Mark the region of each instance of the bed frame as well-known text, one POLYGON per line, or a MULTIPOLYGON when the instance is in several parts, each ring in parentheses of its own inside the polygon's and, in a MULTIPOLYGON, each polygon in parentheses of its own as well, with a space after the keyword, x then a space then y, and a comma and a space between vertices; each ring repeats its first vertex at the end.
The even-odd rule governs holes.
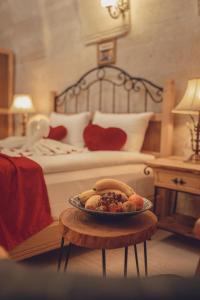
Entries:
MULTIPOLYGON (((124 70, 116 66, 110 65, 93 68, 85 73, 78 81, 68 87, 62 93, 51 92, 51 100, 54 105, 54 111, 67 114, 72 113, 77 113, 83 111, 88 111, 92 112, 99 110, 104 112, 119 113, 144 112, 157 110, 157 112, 152 118, 148 127, 142 149, 143 152, 149 153, 162 157, 170 155, 172 151, 173 125, 173 119, 171 111, 174 106, 175 98, 175 85, 173 80, 168 80, 163 90, 163 88, 146 79, 138 77, 134 77, 124 70), (137 104, 139 100, 140 108, 137 104), (109 103, 107 100, 109 95, 109 103)), ((58 221, 55 222, 37 234, 33 236, 18 246, 9 253, 11 257, 16 260, 24 259, 59 247, 59 240, 60 234, 58 221)))
POLYGON ((133 77, 126 71, 116 66, 110 65, 93 68, 85 73, 78 81, 68 87, 62 92, 59 94, 52 92, 52 100, 54 104, 54 111, 66 114, 73 113, 77 113, 83 111, 88 111, 93 112, 97 110, 113 113, 129 113, 136 112, 159 111, 159 110, 163 112, 156 112, 151 120, 147 130, 142 149, 143 152, 151 153, 157 156, 167 156, 171 154, 172 148, 172 142, 173 120, 171 111, 174 106, 175 94, 174 83, 173 79, 167 82, 164 89, 151 81, 140 77, 133 77), (108 98, 109 93, 110 105, 109 110, 105 108, 105 103, 108 98), (92 94, 92 90, 98 90, 98 94, 92 94), (139 100, 141 104, 138 110, 137 103, 139 100), (116 96, 120 94, 120 99, 116 96))

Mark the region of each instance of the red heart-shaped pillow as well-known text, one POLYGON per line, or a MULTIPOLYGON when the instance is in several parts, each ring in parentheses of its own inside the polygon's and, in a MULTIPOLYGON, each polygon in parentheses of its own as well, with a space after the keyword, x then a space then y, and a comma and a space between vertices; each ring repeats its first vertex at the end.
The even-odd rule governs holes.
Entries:
POLYGON ((125 143, 127 138, 126 134, 122 129, 118 128, 111 127, 107 128, 104 128, 100 126, 92 124, 89 124, 85 129, 83 133, 84 140, 86 145, 88 149, 92 151, 103 150, 114 150, 116 151, 121 149, 125 143))
POLYGON ((50 129, 49 134, 47 138, 55 140, 60 141, 65 138, 67 134, 67 130, 66 127, 65 127, 61 125, 56 127, 51 127, 50 125, 50 129))

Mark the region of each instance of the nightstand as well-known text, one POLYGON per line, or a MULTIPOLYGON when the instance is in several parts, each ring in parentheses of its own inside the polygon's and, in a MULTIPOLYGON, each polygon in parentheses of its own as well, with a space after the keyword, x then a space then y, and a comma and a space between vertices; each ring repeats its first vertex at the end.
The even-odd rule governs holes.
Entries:
MULTIPOLYGON (((156 212, 157 207, 158 193, 159 187, 169 191, 173 191, 174 197, 173 206, 171 209, 171 214, 167 216, 159 218, 158 227, 165 230, 175 233, 190 237, 195 238, 193 231, 193 227, 196 219, 190 216, 182 215, 177 213, 176 210, 178 192, 181 192, 193 195, 200 195, 200 164, 196 164, 192 163, 184 162, 182 157, 171 156, 166 158, 160 158, 147 162, 147 167, 153 168, 154 178, 154 212, 156 212)), ((146 175, 148 172, 146 169, 146 175)))

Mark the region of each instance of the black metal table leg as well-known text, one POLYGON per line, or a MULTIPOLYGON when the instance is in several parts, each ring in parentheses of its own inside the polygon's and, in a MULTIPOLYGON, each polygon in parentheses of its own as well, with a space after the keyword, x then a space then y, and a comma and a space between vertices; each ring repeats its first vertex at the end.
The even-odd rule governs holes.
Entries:
POLYGON ((145 276, 148 276, 148 270, 147 255, 147 243, 145 240, 144 245, 144 258, 145 272, 145 276))
POLYGON ((64 237, 62 237, 61 240, 60 246, 58 259, 57 270, 59 272, 62 260, 63 253, 64 241, 64 237))
POLYGON ((105 249, 102 249, 102 270, 103 276, 105 279, 106 275, 106 254, 105 249))
POLYGON ((127 272, 128 258, 128 248, 126 245, 125 249, 125 253, 123 254, 125 254, 124 259, 124 277, 127 278, 127 272))
POLYGON ((65 273, 68 265, 69 258, 70 256, 71 244, 69 244, 66 250, 66 255, 64 269, 64 271, 65 273))
POLYGON ((136 267, 137 273, 137 277, 140 277, 139 263, 138 260, 137 245, 135 243, 134 248, 135 257, 136 267))

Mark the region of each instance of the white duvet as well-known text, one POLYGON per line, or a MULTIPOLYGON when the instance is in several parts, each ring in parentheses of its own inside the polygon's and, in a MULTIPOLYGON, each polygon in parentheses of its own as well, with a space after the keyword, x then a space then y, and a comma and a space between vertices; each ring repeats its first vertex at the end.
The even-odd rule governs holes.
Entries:
POLYGON ((6 154, 10 156, 26 156, 38 163, 42 168, 44 173, 47 174, 52 173, 67 172, 79 170, 100 168, 110 166, 115 166, 135 164, 142 164, 154 158, 152 155, 145 154, 138 152, 114 151, 89 151, 85 149, 79 148, 66 144, 52 140, 48 139, 42 139, 38 140, 32 144, 24 137, 12 137, 4 140, 0 141, 0 152, 6 154))
POLYGON ((62 154, 69 154, 73 152, 82 152, 85 150, 76 147, 47 138, 49 134, 50 130, 49 122, 46 119, 36 120, 33 119, 30 123, 27 130, 27 137, 12 136, 0 141, 0 152, 7 155, 12 156, 24 156, 31 157, 35 155, 44 156, 54 156, 62 154))
POLYGON ((87 151, 80 153, 73 153, 69 155, 61 155, 49 157, 47 156, 34 156, 30 157, 39 164, 40 164, 45 174, 50 173, 66 172, 80 170, 98 168, 104 167, 111 166, 134 164, 139 164, 144 163, 154 158, 152 155, 145 154, 137 152, 113 151, 87 151))
POLYGON ((37 140, 33 141, 34 140, 27 137, 10 137, 1 141, 0 142, 0 152, 7 155, 12 156, 24 156, 32 158, 34 156, 55 156, 63 154, 70 154, 74 152, 83 152, 84 150, 85 149, 75 147, 71 145, 65 144, 51 139, 47 139, 41 138, 37 140))

